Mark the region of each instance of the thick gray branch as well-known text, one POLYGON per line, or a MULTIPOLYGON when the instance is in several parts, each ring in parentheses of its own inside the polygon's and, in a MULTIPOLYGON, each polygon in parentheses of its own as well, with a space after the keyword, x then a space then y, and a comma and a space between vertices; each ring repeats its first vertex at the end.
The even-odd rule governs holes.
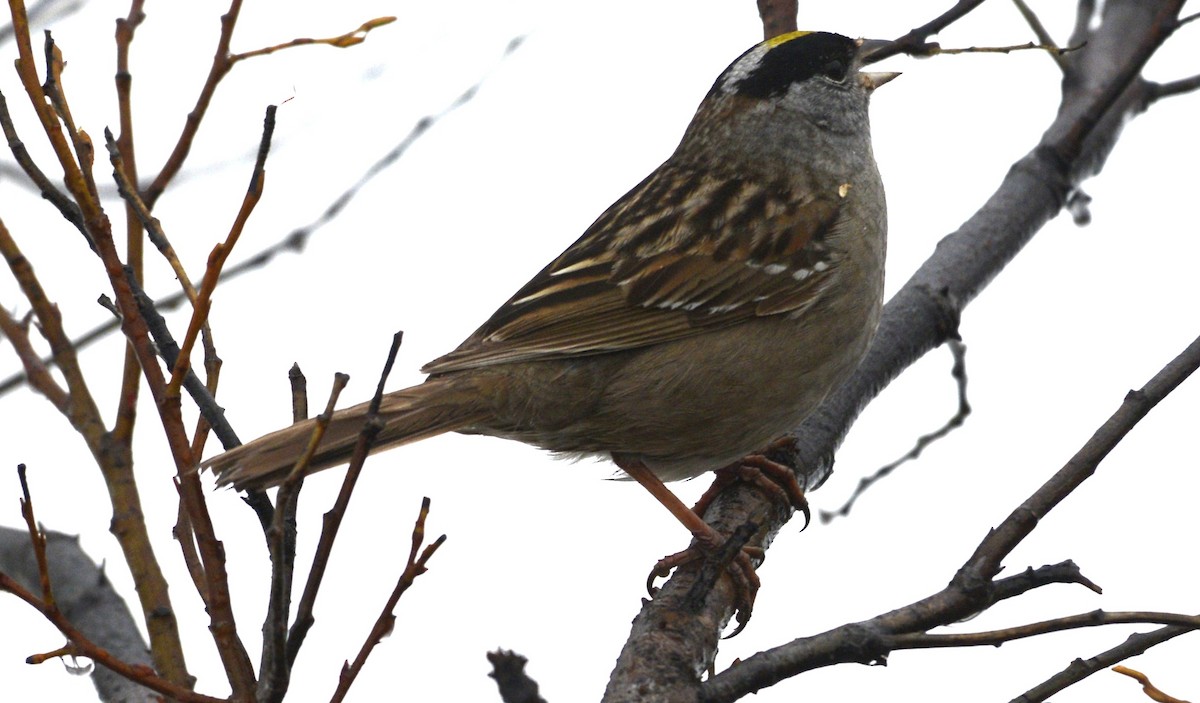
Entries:
MULTIPOLYGON (((124 661, 154 667, 147 647, 124 600, 116 593, 103 571, 81 549, 77 537, 56 532, 47 532, 47 558, 56 601, 63 614, 89 639, 124 661)), ((34 593, 41 593, 38 570, 27 530, 0 527, 0 569, 34 593)), ((158 694, 131 682, 98 665, 91 675, 101 701, 108 703, 150 703, 161 700, 158 694)), ((35 653, 39 648, 52 649, 62 643, 28 642, 30 654, 35 653)))

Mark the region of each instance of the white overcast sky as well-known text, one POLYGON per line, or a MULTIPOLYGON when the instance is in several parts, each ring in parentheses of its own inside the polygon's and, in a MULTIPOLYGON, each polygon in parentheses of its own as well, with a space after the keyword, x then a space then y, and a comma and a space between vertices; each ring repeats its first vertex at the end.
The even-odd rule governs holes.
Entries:
MULTIPOLYGON (((715 75, 762 34, 753 1, 332 2, 247 2, 233 48, 239 52, 301 36, 332 36, 382 14, 400 17, 354 49, 302 48, 238 65, 221 87, 183 178, 155 210, 195 278, 240 205, 266 104, 281 104, 264 196, 233 258, 248 255, 312 220, 416 123, 486 76, 477 98, 438 124, 313 239, 308 249, 219 289, 211 319, 224 366, 220 399, 243 440, 288 422, 287 368, 297 361, 308 374, 312 406, 322 406, 334 371, 351 373, 350 402, 369 397, 394 330, 406 331, 390 389, 419 382, 418 366, 453 347, 608 205, 668 156, 715 75), (505 45, 519 35, 526 43, 503 62, 505 45)), ((850 519, 785 529, 770 551, 753 620, 742 635, 722 644, 717 668, 770 646, 905 605, 943 587, 985 533, 1068 459, 1120 402, 1200 333, 1200 247, 1195 216, 1198 96, 1160 103, 1131 123, 1102 175, 1084 185, 1094 200, 1089 228, 1060 217, 969 307, 962 322, 974 412, 963 428, 863 497, 850 519)), ((342 660, 353 657, 399 573, 422 495, 434 501, 427 530, 450 537, 398 609, 397 632, 376 650, 351 699, 498 700, 484 653, 499 646, 522 652, 548 701, 597 700, 639 606, 648 567, 687 542, 686 533, 640 487, 615 480, 609 464, 565 464, 517 443, 450 435, 380 456, 367 464, 294 678, 295 700, 328 699, 342 660)), ((1054 585, 998 607, 953 631, 991 629, 1100 608, 1196 612, 1200 383, 1194 378, 1163 403, 1006 562, 1008 573, 1072 558, 1106 593, 1054 585)), ((905 75, 876 94, 872 111, 875 147, 890 203, 889 294, 993 191, 1011 164, 1034 146, 1057 106, 1059 75, 1047 56, 1029 52, 893 62, 905 75)), ((1108 649, 1142 627, 1080 631, 992 648, 897 653, 886 668, 847 666, 818 671, 761 693, 755 700, 1010 699, 1079 658, 1108 649)), ((76 534, 125 594, 134 593, 109 524, 105 489, 84 445, 44 400, 25 390, 0 399, 0 468, 28 463, 40 520, 49 528, 76 534)), ((133 49, 138 157, 143 178, 157 172, 204 77, 218 30, 219 3, 149 3, 133 49)), ((948 353, 937 350, 893 384, 856 424, 839 455, 836 474, 811 499, 816 509, 838 506, 863 474, 907 451, 914 438, 941 425, 956 407, 948 353)), ((2 213, 76 334, 106 318, 95 301, 107 285, 81 239, 44 202, 11 183, 0 182, 2 213)), ((136 450, 143 500, 201 691, 220 696, 229 690, 171 534, 176 508, 171 466, 151 403, 143 402, 136 450)), ((127 3, 96 0, 52 28, 68 64, 66 84, 77 121, 96 139, 115 122, 112 28, 127 3)), ((0 680, 13 699, 90 699, 91 683, 54 664, 26 667, 24 656, 61 646, 61 636, 17 600, 0 596, 0 680)), ((234 493, 220 490, 209 501, 226 550, 241 634, 256 660, 268 566, 259 527, 234 493)), ((802 3, 800 27, 882 38, 896 37, 952 5, 945 1, 802 3)), ((1011 3, 993 0, 939 38, 947 46, 1018 44, 1032 38, 1011 3)), ((1130 662, 1175 696, 1197 697, 1194 634, 1130 662)), ((1200 71, 1199 22, 1175 36, 1147 72, 1164 81, 1200 71)), ((334 470, 307 482, 301 502, 302 565, 341 478, 334 470)), ((83 356, 102 408, 112 416, 122 345, 114 337, 83 356)), ((1058 697, 1057 701, 1142 700, 1134 682, 1106 672, 1058 697)), ((24 140, 45 157, 11 64, 15 48, 0 46, 0 86, 20 119, 24 140)), ((1071 2, 1033 2, 1053 35, 1064 41, 1072 24, 1071 2)), ((19 526, 16 476, 0 473, 0 524, 19 526)), ((173 291, 169 270, 148 254, 150 292, 173 291)), ((10 279, 0 280, 0 303, 21 315, 27 310, 10 279)), ((673 486, 689 502, 708 485, 704 478, 673 486)), ((0 344, 0 374, 17 368, 11 348, 0 344)))

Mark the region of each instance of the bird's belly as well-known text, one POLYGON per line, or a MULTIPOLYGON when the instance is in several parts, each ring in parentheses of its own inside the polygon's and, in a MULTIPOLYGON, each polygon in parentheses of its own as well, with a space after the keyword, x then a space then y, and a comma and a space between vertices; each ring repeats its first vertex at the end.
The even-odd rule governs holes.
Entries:
POLYGON ((802 323, 785 317, 757 318, 743 324, 617 355, 530 364, 526 383, 509 385, 510 391, 498 404, 496 422, 469 431, 519 440, 554 452, 576 456, 621 454, 641 460, 663 480, 685 479, 727 465, 757 450, 799 424, 857 366, 877 322, 879 302, 862 300, 862 304, 834 310, 809 309, 802 323), (824 326, 814 319, 825 314, 862 318, 824 326), (807 332, 815 321, 818 328, 839 330, 840 336, 816 336, 807 332))

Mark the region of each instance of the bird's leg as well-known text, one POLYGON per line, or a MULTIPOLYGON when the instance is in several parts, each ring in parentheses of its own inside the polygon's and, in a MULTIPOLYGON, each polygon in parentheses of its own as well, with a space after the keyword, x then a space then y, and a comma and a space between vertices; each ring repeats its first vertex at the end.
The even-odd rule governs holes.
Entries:
MULTIPOLYGON (((669 490, 661 480, 640 461, 614 457, 615 461, 622 470, 644 487, 692 533, 701 549, 708 552, 716 551, 726 539, 669 490)), ((762 549, 742 548, 734 557, 727 569, 734 582, 738 597, 738 627, 734 634, 742 628, 749 618, 760 583, 750 559, 752 555, 762 556, 762 549)), ((655 578, 667 576, 673 568, 697 559, 700 555, 695 547, 690 548, 664 558, 655 565, 647 580, 647 589, 653 595, 657 590, 653 585, 655 578)))
POLYGON ((695 515, 703 516, 714 499, 729 485, 737 481, 750 483, 769 496, 789 505, 805 516, 805 528, 810 523, 811 512, 802 488, 791 468, 768 458, 765 454, 751 454, 735 463, 717 470, 714 482, 699 499, 692 509, 695 515))

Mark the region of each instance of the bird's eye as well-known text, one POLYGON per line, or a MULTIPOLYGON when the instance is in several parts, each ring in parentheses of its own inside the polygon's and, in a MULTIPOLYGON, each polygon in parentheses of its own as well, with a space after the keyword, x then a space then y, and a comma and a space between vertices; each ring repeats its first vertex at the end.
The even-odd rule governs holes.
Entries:
POLYGON ((827 62, 820 68, 820 73, 829 79, 840 82, 846 78, 846 74, 847 68, 845 62, 835 59, 827 62))

